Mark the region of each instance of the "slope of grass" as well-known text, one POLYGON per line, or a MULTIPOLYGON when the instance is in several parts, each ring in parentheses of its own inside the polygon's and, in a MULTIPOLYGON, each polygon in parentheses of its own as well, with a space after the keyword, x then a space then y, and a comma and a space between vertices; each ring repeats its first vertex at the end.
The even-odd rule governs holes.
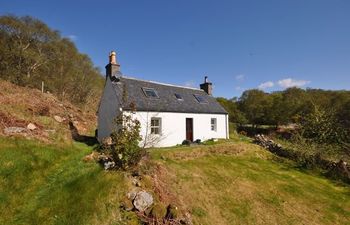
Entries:
POLYGON ((106 172, 95 163, 88 163, 81 161, 92 149, 81 144, 51 146, 19 138, 0 138, 0 224, 118 224, 123 217, 120 213, 119 208, 120 199, 125 195, 126 189, 123 174, 116 172, 106 172))
POLYGON ((161 177, 166 184, 166 188, 177 197, 177 204, 182 208, 191 212, 195 224, 350 224, 350 187, 334 183, 318 175, 308 173, 299 169, 291 162, 279 159, 257 146, 244 142, 237 141, 235 142, 226 142, 212 146, 186 147, 171 149, 157 149, 152 151, 152 156, 163 168, 166 172, 166 176, 161 177))

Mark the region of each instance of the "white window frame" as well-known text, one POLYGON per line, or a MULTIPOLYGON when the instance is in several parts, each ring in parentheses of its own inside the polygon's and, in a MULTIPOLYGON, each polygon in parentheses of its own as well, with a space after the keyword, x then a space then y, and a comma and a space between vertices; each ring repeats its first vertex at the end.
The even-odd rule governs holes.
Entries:
POLYGON ((217 118, 211 118, 210 123, 211 127, 211 131, 215 131, 216 133, 217 129, 217 118))
POLYGON ((161 130, 162 125, 162 121, 160 117, 151 117, 150 129, 150 133, 153 135, 161 135, 162 129, 161 130), (152 121, 158 121, 158 125, 156 125, 152 124, 152 121), (155 131, 158 130, 158 132, 155 131))

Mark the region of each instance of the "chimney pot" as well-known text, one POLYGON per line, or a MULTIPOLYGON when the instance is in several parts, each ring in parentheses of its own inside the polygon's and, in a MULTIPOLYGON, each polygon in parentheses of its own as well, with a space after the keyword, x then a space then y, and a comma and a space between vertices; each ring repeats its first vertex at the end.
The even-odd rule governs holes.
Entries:
POLYGON ((208 95, 212 95, 212 83, 210 82, 208 82, 208 77, 206 76, 205 75, 204 82, 203 84, 200 84, 200 89, 204 90, 208 95))
POLYGON ((112 78, 113 77, 123 76, 122 75, 120 71, 120 66, 117 61, 116 57, 116 53, 115 51, 111 51, 109 55, 109 64, 107 64, 105 68, 106 68, 106 78, 108 77, 112 78))
POLYGON ((116 61, 116 52, 115 51, 111 51, 109 55, 109 63, 112 64, 117 64, 116 61))

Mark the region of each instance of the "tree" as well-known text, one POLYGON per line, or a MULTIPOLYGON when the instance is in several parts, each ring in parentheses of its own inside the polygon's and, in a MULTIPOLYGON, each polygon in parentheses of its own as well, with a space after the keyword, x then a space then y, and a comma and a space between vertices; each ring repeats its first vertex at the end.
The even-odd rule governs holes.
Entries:
POLYGON ((32 87, 41 89, 41 83, 45 82, 45 90, 49 91, 56 95, 62 100, 66 100, 83 105, 89 102, 96 107, 98 99, 103 87, 104 80, 99 71, 93 64, 88 56, 80 53, 75 46, 69 39, 61 37, 58 31, 52 30, 44 23, 37 19, 27 16, 22 17, 10 16, 0 16, 0 78, 7 80, 19 85, 32 87))
POLYGON ((235 99, 229 99, 231 100, 222 97, 218 97, 217 100, 221 105, 227 111, 229 115, 229 121, 233 123, 243 124, 247 123, 247 120, 244 115, 243 112, 240 111, 238 107, 237 101, 233 100, 235 99))
POLYGON ((251 89, 253 90, 248 90, 244 92, 239 100, 239 108, 244 112, 245 116, 249 122, 250 123, 254 126, 266 124, 268 115, 266 114, 268 111, 269 106, 270 108, 272 103, 268 97, 268 94, 260 90, 256 89, 251 89))

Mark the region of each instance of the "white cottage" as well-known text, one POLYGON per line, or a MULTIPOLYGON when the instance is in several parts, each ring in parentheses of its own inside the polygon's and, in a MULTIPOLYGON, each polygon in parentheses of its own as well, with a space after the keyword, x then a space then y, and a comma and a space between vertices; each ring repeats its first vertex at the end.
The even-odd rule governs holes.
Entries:
POLYGON ((228 114, 212 95, 212 83, 209 83, 206 76, 204 83, 200 85, 200 89, 148 81, 123 76, 120 71, 120 66, 117 62, 115 52, 110 52, 109 63, 106 67, 106 81, 98 112, 98 125, 97 138, 100 141, 109 136, 114 127, 113 119, 121 113, 131 114, 141 122, 141 132, 142 140, 140 144, 147 147, 165 147, 180 144, 185 140, 194 141, 198 139, 204 141, 213 138, 229 139, 228 114), (132 113, 131 104, 137 111, 132 113))

